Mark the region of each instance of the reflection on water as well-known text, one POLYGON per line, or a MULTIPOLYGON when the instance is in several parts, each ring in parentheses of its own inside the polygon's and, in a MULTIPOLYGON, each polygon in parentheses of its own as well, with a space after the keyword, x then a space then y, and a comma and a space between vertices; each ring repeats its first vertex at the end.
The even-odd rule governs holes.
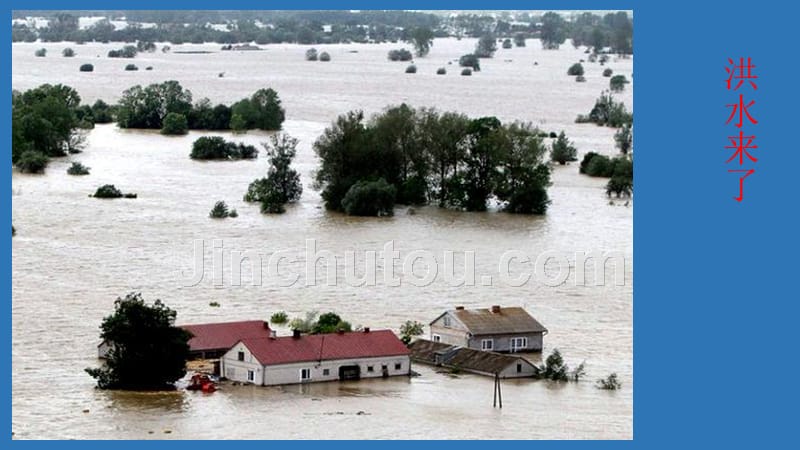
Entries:
MULTIPOLYGON (((311 144, 337 114, 359 107, 371 113, 396 102, 532 122, 550 132, 564 129, 580 150, 613 154, 613 129, 572 123, 577 114, 587 112, 608 82, 598 64, 587 64, 586 83, 577 83, 564 72, 584 54, 569 47, 545 53, 534 40, 527 47, 500 51, 498 58, 483 62, 480 74, 460 78, 447 62, 473 50, 474 40, 437 40, 429 57, 417 60, 418 74, 408 75, 384 56, 393 45, 325 45, 334 58, 330 64, 310 64, 303 60, 304 46, 275 45, 262 52, 228 52, 203 55, 143 54, 136 58, 154 71, 124 72, 122 62, 101 57, 115 44, 78 45, 76 58, 35 58, 32 53, 43 44, 13 44, 13 89, 26 89, 46 82, 73 85, 85 100, 114 100, 129 86, 176 78, 199 97, 230 103, 268 85, 277 89, 288 111, 284 130, 300 140, 296 165, 305 188, 302 200, 280 216, 261 215, 257 207, 241 201, 248 183, 266 172, 267 160, 202 163, 188 159, 191 144, 203 131, 177 138, 101 125, 89 133, 84 153, 53 161, 44 176, 12 174, 13 222, 18 232, 13 241, 12 429, 16 438, 266 439, 271 438, 632 438, 632 205, 610 204, 602 189, 606 181, 578 175, 577 165, 554 166, 551 208, 545 217, 516 216, 499 213, 461 213, 432 207, 416 208, 416 215, 400 207, 393 218, 354 218, 324 211, 311 182, 317 164, 311 144), (94 366, 99 323, 112 310, 115 297, 140 290, 148 301, 160 298, 178 311, 181 323, 264 318, 281 309, 296 317, 310 310, 335 310, 355 325, 396 329, 407 319, 429 322, 443 310, 458 304, 471 308, 497 304, 525 307, 551 331, 545 338, 545 354, 557 347, 572 367, 586 360, 587 382, 564 384, 521 380, 503 382, 504 410, 492 409, 492 379, 471 375, 447 375, 417 364, 421 377, 267 388, 225 385, 213 395, 196 392, 130 393, 97 391, 82 368, 94 366), (441 255, 445 251, 475 251, 477 276, 496 273, 501 254, 516 249, 532 255, 545 251, 620 251, 625 257, 625 286, 577 286, 572 282, 553 288, 534 282, 517 288, 501 284, 455 287, 438 280, 426 288, 385 286, 379 275, 377 286, 358 288, 347 284, 281 287, 275 282, 216 288, 209 279, 191 288, 183 287, 181 272, 192 273, 192 241, 222 239, 227 250, 258 250, 268 255, 279 249, 302 257, 307 238, 337 255, 381 249, 389 239, 401 253, 422 249, 441 255), (140 195, 136 200, 102 201, 86 197, 105 182, 140 195), (217 222, 206 217, 215 201, 224 199, 241 214, 238 218, 217 222), (594 388, 593 380, 617 371, 624 389, 612 393, 594 388), (72 160, 93 168, 90 177, 71 177, 64 173, 72 160), (79 73, 76 67, 85 62, 95 63, 95 73, 79 73), (448 76, 433 75, 439 66, 448 66, 448 76)), ((613 60, 605 66, 630 78, 633 60, 613 60)), ((266 140, 266 133, 252 132, 231 139, 255 145, 266 140)), ((57 54, 69 44, 47 44, 48 53, 57 54)), ((630 106, 633 98, 630 89, 621 98, 630 106)), ((285 270, 302 270, 302 265, 287 265, 285 270)))

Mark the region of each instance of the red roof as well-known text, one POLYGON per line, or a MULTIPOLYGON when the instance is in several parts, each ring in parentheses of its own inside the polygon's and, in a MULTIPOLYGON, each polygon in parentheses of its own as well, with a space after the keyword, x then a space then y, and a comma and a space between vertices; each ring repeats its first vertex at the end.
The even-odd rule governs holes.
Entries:
POLYGON ((187 325, 181 325, 182 328, 192 333, 194 337, 189 340, 190 351, 228 350, 241 340, 253 338, 268 338, 270 335, 270 329, 268 323, 260 320, 246 321, 187 325))
POLYGON ((262 365, 274 365, 308 361, 329 360, 390 356, 400 356, 409 355, 410 351, 397 337, 391 330, 378 330, 367 332, 359 332, 337 333, 314 335, 305 335, 299 338, 289 336, 272 339, 268 338, 256 338, 242 339, 242 342, 262 365))

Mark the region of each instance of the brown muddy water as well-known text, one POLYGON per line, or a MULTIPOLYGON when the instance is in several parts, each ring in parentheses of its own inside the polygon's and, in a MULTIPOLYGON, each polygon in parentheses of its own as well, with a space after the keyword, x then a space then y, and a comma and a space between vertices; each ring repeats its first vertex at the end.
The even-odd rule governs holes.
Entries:
MULTIPOLYGON (((398 209, 394 218, 353 218, 325 211, 311 181, 317 163, 310 145, 337 115, 358 107, 370 114, 399 102, 503 119, 529 121, 547 131, 565 130, 580 150, 614 154, 612 129, 573 123, 576 115, 588 112, 609 79, 600 75, 606 66, 631 79, 633 59, 613 60, 604 66, 585 63, 587 83, 576 83, 565 70, 585 55, 567 44, 557 51, 543 51, 534 39, 525 48, 501 49, 473 77, 463 77, 453 60, 473 49, 475 40, 437 39, 429 56, 417 60, 418 74, 404 74, 406 63, 389 63, 385 53, 400 44, 316 46, 332 55, 332 62, 304 62, 305 45, 274 45, 260 52, 217 52, 219 45, 172 46, 176 49, 212 50, 211 54, 144 53, 132 61, 104 57, 116 44, 13 44, 12 88, 22 90, 44 83, 64 83, 77 89, 84 101, 116 101, 129 86, 177 79, 198 98, 231 103, 262 87, 276 88, 288 113, 284 131, 299 139, 297 166, 306 189, 301 201, 279 217, 264 215, 241 199, 250 181, 266 173, 267 161, 197 162, 188 158, 192 140, 211 133, 192 132, 186 137, 164 137, 155 132, 120 130, 113 125, 100 125, 88 134, 84 153, 53 161, 43 176, 12 174, 13 223, 18 232, 13 241, 13 433, 19 439, 164 439, 383 438, 478 439, 483 438, 632 439, 633 387, 632 304, 632 202, 609 201, 604 192, 605 180, 579 176, 577 164, 554 167, 551 208, 543 218, 494 213, 461 213, 434 208, 398 209), (396 329, 407 319, 429 322, 443 310, 458 305, 481 308, 493 304, 525 307, 551 331, 545 338, 545 354, 557 347, 572 366, 586 361, 586 382, 564 384, 536 381, 504 381, 504 409, 492 409, 492 379, 471 375, 448 376, 417 364, 421 377, 281 387, 227 386, 211 395, 190 392, 140 393, 98 391, 82 368, 96 365, 97 328, 119 294, 140 290, 149 301, 160 298, 177 310, 179 323, 265 318, 281 309, 296 317, 309 310, 336 311, 356 325, 396 329), (245 267, 240 287, 232 284, 230 265, 224 266, 221 287, 212 281, 211 245, 221 239, 226 258, 233 251, 257 251, 266 258, 280 250, 295 259, 281 267, 282 276, 303 275, 306 239, 342 260, 352 250, 363 269, 365 251, 381 251, 390 239, 402 257, 415 250, 429 250, 441 263, 445 251, 455 252, 455 275, 464 272, 463 252, 474 251, 476 284, 461 287, 439 277, 427 286, 388 286, 379 271, 375 286, 354 286, 339 270, 337 282, 327 286, 321 261, 316 285, 307 279, 288 287, 265 271, 259 286, 245 267), (568 253, 572 271, 565 284, 554 287, 538 274, 521 287, 498 281, 498 263, 508 250, 519 250, 534 260, 545 251, 568 253), (612 272, 604 286, 575 283, 575 253, 619 251, 625 260, 624 286, 614 285, 612 272), (187 281, 193 270, 193 242, 206 241, 206 279, 193 287, 187 281), (135 200, 99 201, 86 196, 107 182, 140 196, 135 200), (225 200, 241 214, 236 219, 210 220, 207 215, 216 200, 225 200), (613 392, 596 389, 594 379, 618 372, 624 388, 613 392), (80 161, 93 169, 89 177, 66 176, 70 161, 80 161), (77 68, 86 61, 95 64, 94 73, 80 73, 77 68), (67 45, 77 50, 74 59, 59 56, 67 45), (48 57, 34 58, 34 50, 45 46, 48 57), (130 61, 140 66, 138 72, 122 71, 130 61), (441 66, 448 68, 447 76, 434 75, 441 66)), ((255 145, 267 139, 266 133, 254 132, 229 138, 255 145)), ((534 274, 534 265, 514 261, 511 275, 534 274)), ((620 97, 632 108, 632 85, 620 97)))

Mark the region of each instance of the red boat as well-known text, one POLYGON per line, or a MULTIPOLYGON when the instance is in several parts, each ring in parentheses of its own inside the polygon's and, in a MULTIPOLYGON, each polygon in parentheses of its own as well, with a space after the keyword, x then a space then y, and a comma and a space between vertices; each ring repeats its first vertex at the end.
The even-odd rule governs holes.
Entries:
POLYGON ((212 381, 208 375, 202 374, 194 374, 191 379, 190 383, 186 389, 192 391, 200 390, 205 393, 211 393, 216 391, 216 384, 212 381))

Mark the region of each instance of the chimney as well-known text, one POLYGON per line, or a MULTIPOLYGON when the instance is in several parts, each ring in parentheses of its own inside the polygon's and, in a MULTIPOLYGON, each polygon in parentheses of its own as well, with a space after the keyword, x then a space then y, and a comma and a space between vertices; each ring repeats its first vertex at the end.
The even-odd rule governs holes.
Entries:
POLYGON ((465 309, 464 306, 460 305, 458 306, 457 306, 454 308, 458 311, 463 311, 465 309))
POLYGON ((263 325, 265 329, 270 329, 269 324, 267 321, 265 321, 264 320, 263 325))
POLYGON ((301 336, 301 331, 297 329, 294 329, 293 332, 293 338, 295 339, 299 339, 301 336))
POLYGON ((270 330, 270 339, 276 339, 277 335, 275 330, 270 330))
POLYGON ((337 334, 341 335, 345 334, 345 330, 341 328, 340 328, 338 329, 337 330, 337 334))
POLYGON ((370 328, 368 327, 364 327, 363 331, 364 333, 368 333, 370 332, 370 328))
POLYGON ((501 306, 499 305, 493 305, 491 308, 491 312, 497 314, 499 314, 501 311, 501 306))

